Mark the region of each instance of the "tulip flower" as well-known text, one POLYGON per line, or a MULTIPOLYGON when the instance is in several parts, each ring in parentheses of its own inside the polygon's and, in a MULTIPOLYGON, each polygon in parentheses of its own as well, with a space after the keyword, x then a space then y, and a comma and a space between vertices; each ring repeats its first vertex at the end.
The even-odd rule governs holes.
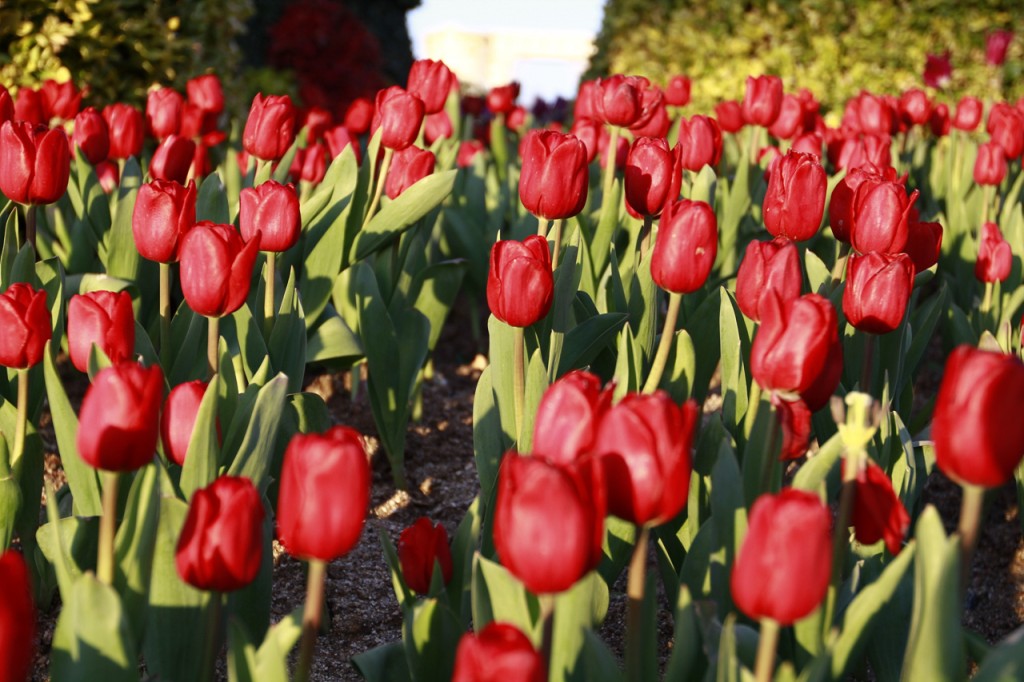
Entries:
POLYGON ((731 133, 735 133, 742 129, 745 124, 741 105, 736 100, 727 100, 720 103, 715 106, 715 117, 719 125, 723 132, 731 133))
POLYGON ((297 243, 300 233, 300 217, 298 197, 292 184, 284 185, 270 179, 256 187, 243 189, 240 194, 239 215, 239 222, 242 239, 246 242, 257 240, 259 250, 281 253, 288 250, 297 243))
POLYGON ((195 156, 196 144, 190 139, 173 134, 166 137, 157 148, 150 162, 149 173, 152 179, 157 180, 175 181, 180 184, 184 184, 187 178, 195 156))
POLYGON ((131 358, 134 351, 135 323, 131 297, 128 292, 96 291, 72 296, 68 306, 67 329, 69 350, 72 363, 80 372, 88 372, 89 358, 93 344, 97 346, 113 364, 131 358))
POLYGON ((986 222, 982 226, 974 272, 977 279, 982 282, 991 283, 1004 281, 1009 277, 1012 267, 1012 260, 1013 256, 1010 244, 1004 238, 997 224, 990 222, 986 222))
POLYGON ((574 370, 555 381, 545 392, 539 404, 534 423, 534 433, 532 442, 533 456, 542 458, 554 464, 565 466, 581 459, 595 450, 598 428, 604 415, 611 406, 612 385, 602 389, 600 379, 595 375, 582 370, 574 370))
POLYGON ((215 224, 209 221, 202 221, 186 233, 181 243, 180 253, 181 267, 180 273, 182 292, 191 309, 197 313, 209 317, 219 317, 233 313, 244 303, 249 291, 253 265, 261 239, 253 239, 246 243, 236 229, 229 225, 215 224))
POLYGON ((507 114, 512 110, 519 95, 520 87, 519 82, 513 82, 506 85, 494 87, 488 92, 486 99, 486 103, 489 110, 495 114, 507 114))
POLYGON ((783 97, 783 83, 779 77, 771 75, 763 75, 758 77, 748 76, 746 83, 746 88, 742 106, 743 121, 748 124, 767 128, 773 124, 780 114, 783 97))
POLYGON ((192 495, 189 507, 176 548, 175 561, 178 574, 183 581, 200 590, 220 592, 233 592, 250 584, 259 573, 263 550, 263 538, 262 527, 265 514, 260 493, 247 477, 221 476, 208 486, 195 491, 192 495))
POLYGON ((170 392, 164 404, 160 422, 160 433, 165 455, 170 460, 183 467, 194 429, 201 402, 205 394, 208 384, 200 380, 195 380, 177 385, 170 392))
POLYGON ((337 157, 342 153, 345 148, 351 147, 355 156, 357 163, 361 162, 362 153, 358 141, 357 135, 342 124, 325 131, 324 136, 326 142, 332 159, 337 157))
POLYGON ((79 417, 80 423, 86 426, 78 430, 77 445, 81 458, 92 467, 114 472, 131 471, 141 468, 151 461, 156 448, 159 429, 159 416, 163 395, 163 374, 158 364, 147 368, 130 360, 99 370, 83 399, 79 417))
POLYGON ((47 204, 55 202, 66 192, 70 173, 70 155, 67 137, 61 128, 52 129, 38 128, 27 122, 15 120, 4 122, 0 127, 0 191, 13 201, 23 204, 47 204))
POLYGON ((676 75, 670 79, 664 90, 665 103, 671 106, 680 107, 684 107, 689 103, 691 96, 691 80, 684 75, 676 75))
POLYGON ((372 101, 364 97, 361 97, 354 100, 347 108, 344 117, 344 125, 352 134, 357 136, 364 134, 369 131, 374 115, 374 105, 372 101))
POLYGON ((587 147, 573 135, 551 131, 533 130, 524 137, 522 145, 522 169, 519 185, 519 195, 524 206, 535 215, 549 220, 562 219, 578 215, 587 200, 588 182, 587 147))
POLYGON ((446 111, 442 109, 441 111, 426 116, 424 120, 424 139, 429 146, 439 139, 450 139, 453 135, 453 128, 449 117, 446 111))
POLYGON ((411 145, 395 153, 385 183, 385 193, 390 199, 394 199, 414 184, 433 173, 436 160, 434 153, 428 150, 422 149, 415 145, 411 145))
POLYGON ((1013 106, 1006 103, 1001 102, 995 104, 990 111, 986 127, 991 137, 991 141, 999 145, 1003 150, 1007 160, 1019 158, 1024 150, 1024 113, 1013 106))
POLYGON ((1007 162, 1003 148, 993 140, 979 145, 973 173, 974 180, 979 185, 989 185, 998 186, 1005 179, 1007 172, 1007 162))
POLYGON ((188 80, 186 84, 186 94, 189 103, 195 106, 205 114, 209 114, 215 117, 220 115, 224 110, 224 98, 222 86, 219 78, 214 74, 205 74, 188 80))
POLYGON ((538 458, 522 456, 510 451, 504 458, 498 476, 493 531, 494 543, 501 563, 534 594, 558 593, 568 589, 599 563, 604 527, 605 505, 602 486, 595 486, 594 476, 600 477, 600 468, 589 459, 570 467, 556 466, 538 458))
POLYGON ((598 121, 594 119, 584 118, 575 119, 571 128, 570 133, 578 138, 585 146, 587 150, 587 163, 592 163, 597 156, 601 148, 600 140, 604 131, 604 126, 598 121))
POLYGON ((950 59, 950 53, 948 50, 941 55, 927 54, 925 66, 923 74, 923 79, 926 85, 933 88, 942 89, 951 81, 952 75, 952 67, 950 59))
POLYGON ((936 137, 942 137, 949 134, 951 127, 951 122, 948 105, 940 102, 933 106, 929 115, 928 124, 932 134, 936 137))
POLYGON ((717 122, 712 118, 700 115, 695 115, 689 119, 681 118, 679 126, 679 141, 677 145, 681 159, 681 164, 684 169, 698 173, 706 165, 717 167, 722 155, 722 140, 721 131, 717 122))
POLYGON ((321 142, 315 142, 303 149, 297 149, 290 170, 290 174, 293 180, 300 182, 304 181, 312 185, 320 184, 325 177, 328 164, 328 149, 321 142))
POLYGON ((650 84, 644 77, 628 77, 635 79, 638 84, 640 111, 639 116, 629 128, 635 136, 662 137, 666 136, 671 125, 665 107, 662 94, 659 88, 650 84))
POLYGON ((737 304, 743 314, 751 320, 760 321, 759 305, 761 301, 769 291, 775 291, 783 301, 795 300, 799 296, 802 285, 802 274, 799 254, 794 242, 781 237, 770 241, 753 241, 748 244, 737 274, 736 293, 737 304))
POLYGON ((52 336, 51 317, 47 305, 46 290, 36 290, 28 283, 13 283, 0 296, 0 328, 3 332, 0 336, 0 365, 11 368, 24 369, 35 365, 42 359, 45 346, 52 336))
POLYGON ((184 106, 184 99, 181 94, 169 87, 162 87, 148 92, 146 107, 146 122, 149 133, 159 140, 163 140, 173 134, 178 134, 181 126, 182 113, 184 106))
POLYGON ((177 262, 180 254, 180 243, 186 233, 196 224, 196 185, 191 180, 186 187, 175 181, 156 180, 140 187, 133 210, 132 229, 137 249, 142 257, 161 263, 177 262))
POLYGON ((931 112, 931 103, 926 93, 918 88, 912 88, 902 93, 898 101, 898 110, 901 118, 908 127, 915 125, 921 126, 927 123, 931 112))
POLYGON ((996 67, 1001 67, 1005 62, 1009 45, 1013 38, 1013 32, 1009 30, 1000 29, 990 32, 986 38, 986 63, 991 66, 996 67))
POLYGON ((465 168, 471 166, 477 155, 484 151, 485 147, 479 140, 472 139, 462 141, 459 147, 456 160, 456 165, 460 168, 465 168))
POLYGON ((33 89, 29 87, 20 87, 14 102, 14 114, 11 120, 25 122, 34 125, 48 125, 49 119, 44 115, 42 99, 39 91, 33 89))
POLYGON ((397 86, 392 86, 377 93, 376 102, 376 111, 373 121, 373 130, 381 129, 380 145, 387 149, 398 151, 412 145, 418 135, 424 116, 424 106, 422 101, 415 95, 397 86))
POLYGON ((779 115, 768 128, 769 134, 779 140, 786 140, 791 139, 801 132, 804 112, 802 103, 794 94, 783 94, 779 115))
MULTIPOLYGON (((910 525, 909 515, 893 488, 892 481, 882 468, 869 459, 863 468, 859 470, 856 476, 856 490, 851 518, 855 536, 860 543, 870 545, 884 539, 886 547, 891 554, 895 555, 899 553, 904 538, 910 525)), ((845 481, 849 459, 843 457, 842 464, 843 477, 845 481)))
POLYGON ((882 170, 891 167, 891 138, 887 135, 860 134, 852 136, 835 139, 828 144, 828 153, 830 161, 839 169, 854 169, 864 166, 872 166, 882 170))
POLYGON ((763 216, 765 227, 774 237, 786 237, 795 241, 803 241, 811 238, 817 233, 824 211, 827 179, 824 168, 812 155, 789 151, 785 156, 780 158, 770 175, 763 205, 763 216))
POLYGON ((424 103, 424 112, 429 115, 442 111, 454 79, 454 75, 443 61, 436 61, 428 59, 422 59, 414 62, 409 71, 407 87, 409 93, 417 96, 424 103))
POLYGON ((819 133, 804 133, 795 139, 791 147, 793 151, 811 155, 820 162, 822 158, 822 152, 823 138, 819 133))
POLYGON ((885 99, 866 91, 862 91, 848 102, 843 118, 843 123, 851 126, 858 132, 869 135, 888 135, 892 132, 894 117, 894 112, 885 99))
POLYGON ((918 212, 915 208, 911 212, 908 222, 908 239, 903 251, 911 258, 914 268, 915 275, 931 267, 937 263, 940 256, 943 233, 942 225, 937 222, 923 222, 919 220, 918 212))
POLYGON ((984 106, 979 98, 968 96, 964 96, 958 101, 952 121, 952 126, 958 129, 966 132, 970 132, 976 129, 981 120, 984 106))
POLYGON ((513 327, 528 327, 546 316, 553 300, 553 279, 551 273, 551 262, 546 239, 533 234, 521 242, 506 240, 496 242, 492 248, 487 286, 487 302, 492 313, 500 320, 513 327))
POLYGON ((0 124, 6 121, 12 120, 14 117, 14 103, 6 87, 0 84, 0 124))
POLYGON ((36 637, 36 611, 30 574, 22 554, 12 548, 0 553, 0 633, 0 681, 21 682, 29 679, 35 657, 36 637))
POLYGON ((513 625, 491 621, 476 634, 467 633, 462 636, 457 647, 452 682, 545 682, 547 678, 547 666, 541 654, 536 651, 528 638, 513 625))
POLYGON ((626 203, 641 216, 658 216, 666 204, 678 199, 682 177, 682 169, 679 163, 679 155, 671 150, 664 138, 640 137, 635 140, 627 157, 624 178, 624 184, 626 203))
POLYGON ((450 581, 453 568, 447 533, 443 525, 439 524, 435 526, 427 517, 419 517, 414 524, 401 532, 398 543, 397 550, 402 574, 408 587, 419 594, 426 595, 430 589, 435 562, 440 565, 444 585, 450 581))
POLYGON ((113 162, 106 160, 96 165, 95 170, 100 185, 105 193, 109 194, 115 190, 119 184, 119 173, 118 166, 113 162))
POLYGON ((786 461, 799 459, 806 453, 810 439, 812 427, 811 423, 812 413, 806 402, 802 399, 788 400, 784 399, 777 393, 773 393, 770 399, 771 405, 775 408, 774 415, 778 422, 781 433, 781 446, 779 460, 786 461))
POLYGON ((597 83, 598 90, 595 94, 596 114, 598 119, 612 126, 623 127, 630 127, 637 124, 643 114, 643 104, 642 91, 650 85, 646 78, 635 76, 628 77, 620 74, 616 74, 606 78, 599 79, 597 83))
POLYGON ((329 111, 319 106, 311 106, 302 113, 302 120, 298 127, 307 129, 307 142, 311 143, 320 140, 326 131, 333 126, 333 117, 329 111))
POLYGON ((913 288, 914 268, 912 260, 904 253, 892 254, 873 252, 862 255, 854 254, 850 256, 847 267, 847 276, 842 303, 843 312, 848 322, 859 330, 874 334, 884 334, 895 330, 902 320, 913 288))
POLYGON ((128 104, 117 103, 104 107, 103 114, 109 129, 109 159, 126 159, 132 156, 139 156, 141 151, 144 137, 144 124, 141 112, 128 104))
POLYGON ((43 113, 43 124, 49 123, 55 119, 61 121, 69 121, 74 119, 79 110, 83 93, 77 89, 74 83, 70 80, 59 83, 52 79, 47 79, 41 85, 39 91, 43 113))
POLYGON ((838 325, 837 314, 831 302, 818 294, 806 294, 793 301, 784 301, 774 292, 768 292, 760 303, 761 326, 752 344, 750 366, 753 377, 763 389, 798 394, 810 389, 825 368, 832 348, 838 341, 838 325))
POLYGON ((92 107, 88 107, 76 116, 73 135, 73 141, 89 162, 94 166, 106 160, 108 156, 110 147, 109 130, 106 122, 100 113, 92 107))
POLYGON ((264 161, 276 161, 283 157, 292 144, 295 136, 294 126, 296 113, 290 97, 286 95, 278 96, 257 93, 253 101, 245 125, 242 141, 244 149, 253 156, 264 161))
POLYGON ((705 202, 682 199, 668 204, 665 208, 660 222, 651 257, 651 275, 658 286, 673 293, 690 293, 699 289, 706 282, 717 255, 718 237, 717 222, 713 208, 705 202))
POLYGON ((858 186, 850 206, 850 240, 854 248, 863 253, 873 251, 896 253, 902 250, 908 238, 908 215, 919 193, 915 189, 908 198, 903 181, 893 179, 891 173, 888 177, 879 176, 869 177, 858 186))

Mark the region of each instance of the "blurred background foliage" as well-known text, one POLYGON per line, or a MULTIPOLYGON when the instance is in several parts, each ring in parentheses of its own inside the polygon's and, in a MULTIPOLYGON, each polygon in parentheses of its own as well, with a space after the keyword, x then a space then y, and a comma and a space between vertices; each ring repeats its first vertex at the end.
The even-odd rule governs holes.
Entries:
POLYGON ((1019 0, 745 0, 607 0, 602 27, 587 78, 613 73, 640 74, 663 86, 672 75, 685 74, 692 79, 693 110, 706 111, 722 99, 742 99, 746 75, 771 73, 781 76, 789 92, 806 86, 816 94, 826 109, 841 110, 844 101, 864 88, 879 93, 898 93, 910 87, 924 87, 922 75, 927 55, 949 51, 953 69, 952 79, 938 99, 950 102, 967 93, 986 98, 1003 97, 1014 100, 1024 94, 1024 42, 1020 34, 1024 26, 1024 3, 1019 0), (985 40, 991 30, 1016 28, 1018 32, 1003 68, 996 69, 985 64, 985 40))

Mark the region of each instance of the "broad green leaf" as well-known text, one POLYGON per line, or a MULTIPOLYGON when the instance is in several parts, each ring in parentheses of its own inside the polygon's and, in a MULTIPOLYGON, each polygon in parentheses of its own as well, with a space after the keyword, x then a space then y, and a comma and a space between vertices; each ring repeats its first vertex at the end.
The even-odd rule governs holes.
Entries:
POLYGON ((349 327, 343 318, 331 309, 317 327, 308 334, 306 344, 306 356, 305 360, 307 364, 332 360, 353 360, 364 355, 364 352, 359 338, 349 327))
POLYGON ((288 390, 293 393, 301 391, 306 357, 306 328, 302 306, 295 284, 295 273, 292 271, 287 282, 281 304, 274 322, 268 345, 268 351, 274 368, 288 377, 288 390))
POLYGON ((248 477, 261 493, 265 493, 270 482, 269 477, 275 440, 285 405, 288 378, 282 374, 278 374, 259 390, 251 414, 237 413, 235 418, 249 416, 248 422, 242 442, 229 467, 228 475, 248 477))
POLYGON ((585 630, 584 635, 584 643, 582 655, 586 679, 596 682, 624 682, 625 679, 621 671, 619 663, 601 638, 592 630, 585 630))
POLYGON ((160 507, 160 479, 162 468, 151 462, 136 474, 130 490, 123 517, 117 530, 115 541, 115 567, 114 586, 122 597, 124 609, 132 632, 140 639, 145 631, 147 606, 153 559, 157 537, 160 507))
POLYGON ((1012 682, 1024 678, 1024 627, 1019 627, 990 650, 972 680, 976 682, 1012 682))
POLYGON ((218 411, 219 379, 215 378, 208 385, 199 406, 181 474, 180 487, 186 499, 190 499, 196 490, 208 486, 217 478, 220 455, 218 439, 218 411))
POLYGON ((352 658, 352 663, 367 682, 411 682, 411 678, 405 652, 405 648, 401 642, 394 642, 382 645, 357 655, 352 658))
MULTIPOLYGON (((553 614, 552 635, 552 651, 549 669, 549 680, 587 680, 586 670, 579 660, 585 645, 585 633, 599 624, 603 619, 609 604, 609 589, 598 573, 592 571, 578 581, 568 590, 557 595, 553 614)), ((653 607, 655 591, 652 583, 649 588, 651 606, 653 607)), ((652 648, 656 643, 656 636, 652 641, 652 648)))
POLYGON ((358 234, 352 246, 352 258, 353 262, 362 260, 382 247, 439 205, 451 192, 456 174, 455 169, 431 175, 412 185, 394 200, 383 207, 358 234))
POLYGON ((220 176, 220 171, 216 171, 204 178, 200 184, 196 201, 196 221, 208 220, 218 224, 231 224, 227 194, 220 176))
POLYGON ((507 448, 502 437, 501 422, 497 407, 494 403, 494 391, 491 384, 492 365, 484 369, 477 383, 473 405, 473 422, 474 458, 482 493, 485 498, 494 489, 502 456, 507 448))
POLYGON ((125 161, 118 188, 117 209, 107 240, 106 272, 115 277, 132 282, 139 282, 139 272, 142 259, 136 247, 132 226, 132 220, 135 202, 142 180, 141 170, 136 159, 132 157, 125 161))
POLYGON ((85 573, 76 580, 70 594, 64 595, 64 604, 54 632, 50 671, 53 679, 71 682, 93 682, 100 680, 115 682, 138 680, 136 638, 132 632, 121 601, 113 588, 98 581, 93 573, 85 573))
POLYGON ((449 607, 441 600, 430 598, 419 600, 406 612, 403 633, 406 655, 409 662, 413 680, 417 682, 449 682, 454 668, 456 647, 463 632, 461 624, 449 607))
POLYGON ((586 368, 602 350, 611 346, 629 317, 626 313, 604 313, 587 319, 566 333, 557 374, 560 376, 574 369, 586 368))
POLYGON ((528 594, 524 586, 501 565, 486 558, 477 553, 474 559, 474 565, 472 587, 472 607, 474 627, 479 633, 491 621, 506 622, 514 625, 530 638, 536 641, 538 636, 528 602, 528 594))

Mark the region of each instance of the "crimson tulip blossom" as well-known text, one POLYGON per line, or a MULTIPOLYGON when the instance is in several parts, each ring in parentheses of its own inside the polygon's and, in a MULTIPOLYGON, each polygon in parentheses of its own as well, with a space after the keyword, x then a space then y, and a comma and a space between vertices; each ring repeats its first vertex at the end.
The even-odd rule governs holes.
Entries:
POLYGON ((232 313, 240 308, 248 296, 253 267, 261 240, 255 238, 246 243, 235 228, 229 225, 215 224, 209 221, 202 221, 186 233, 181 244, 181 259, 180 277, 182 292, 190 308, 197 313, 209 317, 221 317, 232 313))
POLYGON ((443 581, 446 585, 452 576, 453 567, 447 532, 442 524, 434 525, 427 517, 420 517, 410 526, 402 531, 399 538, 397 549, 402 574, 408 587, 419 594, 428 594, 431 584, 435 562, 440 565, 443 581))
POLYGON ((163 374, 158 364, 147 368, 136 362, 122 362, 100 370, 95 376, 83 399, 79 417, 80 425, 77 435, 77 446, 81 458, 92 467, 109 471, 123 472, 136 470, 149 463, 155 453, 159 431, 159 416, 163 395, 163 374))
POLYGON ((539 235, 531 235, 523 241, 503 240, 495 243, 490 252, 490 265, 486 290, 488 306, 495 317, 513 327, 528 327, 546 316, 552 304, 554 283, 551 271, 551 260, 547 240, 539 235))
POLYGON ((47 295, 44 289, 36 290, 32 285, 24 283, 13 283, 0 296, 0 328, 3 332, 0 336, 0 365, 11 368, 24 369, 35 365, 42 359, 45 345, 52 337, 52 325, 50 312, 47 307, 47 295))
POLYGON ((68 306, 67 329, 69 350, 72 363, 80 372, 87 372, 92 345, 96 345, 113 363, 129 359, 134 352, 135 324, 131 295, 127 292, 95 291, 72 296, 68 306))

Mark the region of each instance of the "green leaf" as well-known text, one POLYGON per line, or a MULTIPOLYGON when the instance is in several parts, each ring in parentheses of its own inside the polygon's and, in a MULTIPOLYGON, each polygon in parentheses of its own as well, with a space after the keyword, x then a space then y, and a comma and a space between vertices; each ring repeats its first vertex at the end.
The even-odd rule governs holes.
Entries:
POLYGON ((306 344, 306 356, 305 360, 307 364, 332 360, 353 360, 363 356, 364 352, 359 338, 349 327, 343 318, 331 309, 319 325, 308 334, 306 344))
POLYGON ((132 484, 123 516, 115 538, 115 568, 114 585, 123 600, 125 612, 132 632, 140 637, 144 634, 154 551, 157 539, 160 507, 160 479, 162 468, 151 462, 137 473, 132 484))
POLYGON ((454 304, 467 269, 465 261, 445 261, 431 265, 417 273, 411 290, 418 292, 413 307, 423 313, 431 325, 428 346, 430 350, 434 349, 440 336, 444 322, 454 304))
POLYGON ((750 357, 750 342, 746 334, 746 329, 731 293, 722 287, 721 291, 721 305, 719 319, 722 391, 723 401, 723 423, 736 434, 748 409, 748 374, 745 359, 750 357))
POLYGON ((405 648, 401 642, 394 642, 379 646, 353 657, 352 663, 367 682, 411 682, 411 678, 405 652, 405 648))
MULTIPOLYGON (((549 681, 554 682, 561 680, 586 680, 585 669, 580 663, 580 657, 585 645, 585 633, 600 623, 607 611, 609 602, 609 588, 597 572, 592 571, 574 584, 571 588, 557 595, 553 614, 551 659, 549 667, 549 681)), ((648 591, 652 608, 651 617, 653 621, 655 592, 651 583, 648 591)), ((652 649, 656 644, 656 635, 651 641, 652 649)), ((656 664, 656 657, 651 657, 652 664, 656 664)))
MULTIPOLYGON (((594 682, 624 682, 624 678, 618 661, 601 638, 592 630, 584 631, 583 661, 586 678, 594 682)), ((665 678, 669 679, 685 679, 683 678, 665 678)))
POLYGON ((600 314, 584 321, 566 333, 557 375, 561 376, 573 369, 585 368, 595 359, 600 352, 611 345, 629 317, 626 313, 617 312, 600 314))
POLYGON ((259 390, 251 414, 236 411, 236 419, 249 417, 243 440, 229 467, 228 474, 234 476, 248 477, 261 493, 265 493, 270 482, 269 477, 275 440, 285 405, 288 378, 282 374, 278 374, 259 390))
POLYGON ((295 285, 295 274, 292 270, 285 288, 280 308, 274 322, 268 345, 268 351, 274 368, 288 377, 288 390, 293 393, 301 391, 306 357, 306 328, 302 306, 295 285))
POLYGON ((1024 678, 1024 627, 1019 627, 991 650, 972 679, 975 682, 1012 682, 1024 678))
POLYGON ((816 493, 825 482, 826 478, 839 459, 843 451, 843 444, 841 436, 837 433, 820 447, 817 453, 803 464, 797 472, 793 480, 792 487, 816 493))
POLYGON ((537 349, 533 354, 526 369, 526 377, 524 411, 522 423, 522 435, 517 447, 521 452, 530 452, 532 448, 532 439, 534 428, 534 421, 543 395, 548 387, 548 373, 543 361, 541 350, 537 349))
POLYGON ((812 250, 808 249, 804 253, 804 260, 810 292, 825 295, 831 287, 832 279, 831 272, 821 259, 812 250))
POLYGON ((86 573, 76 580, 70 594, 64 594, 64 605, 53 636, 50 672, 54 679, 70 682, 93 682, 100 680, 115 682, 138 680, 136 639, 131 631, 122 603, 113 588, 98 581, 93 573, 86 573))
POLYGON ((691 396, 701 403, 707 395, 712 377, 718 367, 721 354, 720 349, 720 319, 722 302, 721 298, 712 295, 705 298, 694 313, 687 319, 685 327, 694 343, 694 349, 696 357, 696 373, 692 383, 691 396))
POLYGON ((474 627, 478 632, 492 621, 511 623, 533 640, 537 640, 535 629, 528 602, 528 593, 523 585, 501 565, 486 558, 477 553, 474 558, 472 589, 472 607, 474 627))
POLYGON ((180 483, 181 490, 186 499, 190 499, 196 490, 208 486, 217 478, 220 455, 217 424, 218 412, 219 379, 215 377, 208 385, 200 403, 181 474, 180 483))
POLYGON ((483 370, 477 383, 473 404, 473 423, 474 459, 481 488, 482 495, 486 498, 494 488, 502 458, 506 449, 502 436, 501 421, 494 400, 494 392, 491 382, 492 365, 483 370))
POLYGON ((75 517, 59 518, 55 505, 47 505, 47 515, 53 509, 53 518, 47 523, 39 527, 36 536, 39 547, 48 561, 54 565, 59 588, 62 594, 71 594, 75 583, 86 571, 95 571, 99 531, 99 517, 75 517))
POLYGON ((675 626, 672 651, 665 673, 665 680, 693 680, 700 679, 706 666, 706 660, 702 647, 702 637, 693 601, 689 591, 685 585, 680 585, 675 608, 675 626))
POLYGON ((227 194, 219 171, 216 171, 202 180, 199 187, 196 203, 196 221, 208 220, 218 224, 231 224, 227 194))
POLYGON ((460 621, 447 605, 435 598, 418 600, 406 614, 403 632, 403 640, 413 679, 417 682, 449 682, 454 668, 456 647, 463 631, 460 621))
POLYGON ((139 281, 138 275, 142 259, 137 249, 132 228, 132 220, 135 202, 142 180, 142 174, 137 160, 132 157, 125 161, 118 188, 117 209, 107 241, 106 272, 115 277, 132 282, 139 281))
POLYGON ((457 170, 453 170, 433 174, 419 181, 407 189, 398 197, 383 207, 358 234, 352 246, 352 261, 360 261, 378 250, 443 202, 452 191, 457 170))

